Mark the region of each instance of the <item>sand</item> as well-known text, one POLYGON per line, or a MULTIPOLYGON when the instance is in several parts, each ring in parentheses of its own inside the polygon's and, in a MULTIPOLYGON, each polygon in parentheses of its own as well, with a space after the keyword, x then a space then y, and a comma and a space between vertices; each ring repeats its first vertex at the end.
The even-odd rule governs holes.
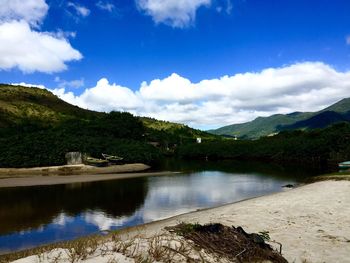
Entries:
POLYGON ((168 225, 174 225, 179 222, 220 223, 227 225, 241 226, 248 232, 268 231, 271 238, 283 244, 283 255, 290 262, 343 262, 350 262, 350 181, 323 181, 304 186, 288 191, 252 199, 211 209, 186 214, 162 221, 149 224, 144 230, 151 234, 168 225))
MULTIPOLYGON (((164 227, 178 224, 180 222, 198 222, 202 224, 218 222, 230 226, 241 226, 248 232, 268 231, 271 238, 283 244, 283 256, 290 262, 311 262, 315 263, 328 262, 350 262, 350 181, 324 181, 307 185, 294 189, 279 193, 248 200, 219 207, 190 213, 136 227, 122 231, 122 235, 129 236, 140 232, 147 237, 163 231, 164 227)), ((99 255, 94 256, 85 262, 107 262, 109 258, 99 255)), ((132 262, 117 253, 113 257, 121 262, 132 262)), ((34 256, 15 261, 21 263, 34 262, 34 256)))
POLYGON ((76 165, 71 165, 53 166, 45 167, 23 168, 0 168, 0 178, 33 176, 36 175, 42 176, 57 175, 63 175, 96 174, 109 174, 113 173, 134 172, 142 171, 146 170, 150 168, 150 166, 140 163, 133 163, 135 164, 113 165, 105 167, 98 167, 87 165, 82 164, 76 165))
POLYGON ((4 172, 0 178, 0 188, 9 187, 19 187, 32 186, 53 185, 62 184, 79 183, 101 181, 123 179, 130 178, 154 176, 168 175, 175 172, 139 172, 150 168, 149 166, 142 164, 126 164, 124 165, 118 165, 100 168, 86 165, 72 166, 68 166, 49 167, 50 173, 46 174, 41 171, 47 168, 12 169, 12 173, 8 173, 7 176, 4 172), (74 174, 72 175, 65 175, 61 173, 55 173, 54 171, 67 169, 68 167, 70 172, 68 174, 74 174), (23 170, 15 174, 14 170, 23 170), (30 172, 34 170, 36 172, 30 172))

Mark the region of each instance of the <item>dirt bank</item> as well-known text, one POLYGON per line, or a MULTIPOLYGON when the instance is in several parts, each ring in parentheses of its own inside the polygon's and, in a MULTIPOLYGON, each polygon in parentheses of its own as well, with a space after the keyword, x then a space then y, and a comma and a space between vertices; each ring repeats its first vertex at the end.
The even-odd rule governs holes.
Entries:
POLYGON ((165 175, 173 172, 139 172, 149 169, 149 166, 142 164, 126 164, 124 165, 118 165, 100 168, 86 165, 66 166, 36 168, 16 169, 0 169, 0 188, 5 187, 16 187, 46 185, 66 184, 71 183, 78 183, 99 181, 112 180, 140 177, 165 175))

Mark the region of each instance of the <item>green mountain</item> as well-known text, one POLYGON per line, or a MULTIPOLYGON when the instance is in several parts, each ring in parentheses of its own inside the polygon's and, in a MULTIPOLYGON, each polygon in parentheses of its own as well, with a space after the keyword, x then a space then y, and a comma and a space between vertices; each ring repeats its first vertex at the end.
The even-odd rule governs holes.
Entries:
POLYGON ((56 96, 47 90, 38 88, 31 88, 19 86, 15 86, 4 84, 0 84, 0 127, 3 128, 30 121, 45 124, 56 124, 71 119, 88 119, 104 115, 103 114, 79 108, 61 100, 56 96))
POLYGON ((345 98, 334 104, 320 111, 320 112, 331 111, 339 113, 348 113, 350 110, 350 98, 345 98))
MULTIPOLYGON (((38 88, 30 88, 21 86, 17 86, 5 84, 0 84, 0 128, 6 128, 29 123, 34 123, 45 126, 56 126, 68 121, 77 120, 93 120, 97 118, 102 118, 109 114, 83 109, 70 104, 62 100, 47 90, 38 88)), ((174 123, 170 122, 157 120, 152 118, 140 117, 139 119, 150 133, 155 132, 175 133, 181 131, 188 136, 193 137, 215 138, 215 136, 199 130, 193 129, 183 124, 174 123)))
POLYGON ((184 124, 175 123, 166 121, 162 121, 152 118, 144 117, 140 117, 140 119, 148 131, 148 135, 151 140, 162 142, 167 145, 177 143, 171 140, 170 140, 169 136, 173 138, 180 136, 183 138, 190 138, 194 139, 199 137, 203 140, 211 140, 220 139, 220 137, 207 132, 196 129, 191 128, 184 124))
POLYGON ((267 136, 275 134, 281 131, 301 129, 304 130, 319 128, 324 128, 339 122, 350 121, 350 98, 346 98, 318 112, 296 112, 288 114, 278 114, 267 117, 259 117, 250 122, 225 126, 215 130, 207 131, 213 134, 220 135, 229 135, 244 139, 256 139, 262 136, 267 136))
POLYGON ((102 152, 123 157, 125 162, 139 162, 150 163, 159 159, 164 152, 171 154, 174 148, 178 145, 194 142, 198 136, 208 140, 217 139, 217 136, 193 129, 185 125, 161 121, 149 118, 136 117, 129 113, 121 112, 102 113, 83 109, 65 102, 45 89, 0 84, 0 149, 0 167, 26 167, 56 165, 61 165, 65 163, 65 153, 73 151, 83 152, 93 157, 100 158, 102 152))

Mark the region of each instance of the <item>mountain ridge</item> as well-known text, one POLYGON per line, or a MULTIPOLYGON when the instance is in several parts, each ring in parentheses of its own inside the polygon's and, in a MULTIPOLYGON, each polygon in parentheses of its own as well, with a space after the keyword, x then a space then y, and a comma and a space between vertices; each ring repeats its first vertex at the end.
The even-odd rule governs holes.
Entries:
MULTIPOLYGON (((68 121, 81 120, 90 121, 98 118, 102 118, 108 115, 108 113, 89 110, 81 108, 64 101, 48 90, 36 87, 26 87, 18 85, 0 84, 0 128, 7 128, 19 126, 29 122, 36 125, 43 126, 56 126, 68 121)), ((150 139, 159 140, 159 137, 165 137, 161 133, 165 132, 169 134, 180 133, 192 137, 213 138, 214 135, 189 127, 183 124, 168 122, 146 117, 134 117, 140 120, 147 129, 152 131, 153 135, 150 139)))
POLYGON ((258 117, 252 121, 249 122, 224 126, 217 129, 207 131, 210 133, 218 135, 226 135, 235 136, 242 139, 256 139, 263 136, 273 135, 282 131, 299 129, 306 130, 310 129, 323 128, 339 122, 350 121, 350 98, 345 98, 317 112, 294 112, 287 114, 276 114, 266 117, 258 117))

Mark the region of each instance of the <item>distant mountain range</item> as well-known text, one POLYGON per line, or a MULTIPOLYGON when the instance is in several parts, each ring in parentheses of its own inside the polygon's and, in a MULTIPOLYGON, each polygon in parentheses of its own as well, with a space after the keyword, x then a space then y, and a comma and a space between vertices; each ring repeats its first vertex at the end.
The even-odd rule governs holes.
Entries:
POLYGON ((339 122, 350 121, 350 98, 346 98, 318 112, 296 112, 288 114, 277 114, 267 117, 259 117, 250 122, 225 126, 217 129, 208 131, 210 133, 218 135, 233 136, 244 139, 255 139, 264 136, 268 136, 287 130, 306 130, 326 127, 339 122))

